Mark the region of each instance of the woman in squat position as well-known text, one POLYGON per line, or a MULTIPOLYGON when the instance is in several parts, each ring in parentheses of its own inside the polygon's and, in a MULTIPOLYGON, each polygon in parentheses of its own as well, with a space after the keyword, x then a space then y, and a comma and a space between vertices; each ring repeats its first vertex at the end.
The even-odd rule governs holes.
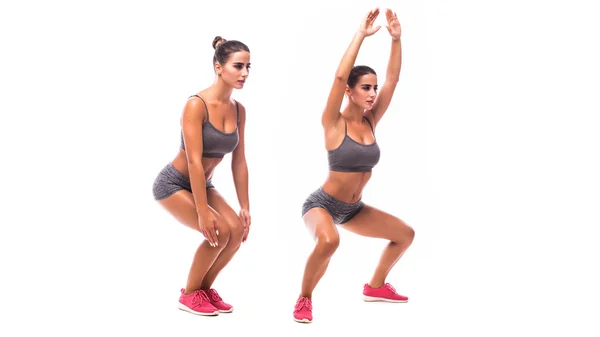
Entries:
POLYGON ((299 322, 312 322, 312 292, 325 272, 331 258, 339 244, 339 236, 336 225, 363 236, 386 239, 390 241, 383 253, 373 276, 363 289, 364 300, 372 301, 406 302, 408 298, 398 294, 390 284, 384 282, 391 269, 411 244, 414 237, 413 229, 396 217, 363 203, 362 192, 371 175, 372 168, 379 162, 380 150, 374 136, 378 124, 389 105, 399 78, 401 63, 401 28, 396 15, 389 8, 386 12, 387 27, 392 39, 391 53, 385 81, 378 96, 377 76, 374 70, 366 66, 353 66, 363 39, 376 33, 381 27, 372 27, 379 13, 379 8, 369 12, 362 22, 340 63, 322 117, 322 124, 325 134, 325 145, 328 155, 330 171, 324 184, 307 198, 302 208, 302 218, 316 241, 316 245, 306 264, 301 291, 293 313, 294 319, 299 322), (344 94, 349 98, 349 104, 340 112, 344 94))
POLYGON ((153 186, 154 197, 173 217, 186 226, 201 233, 205 238, 197 249, 192 262, 185 288, 181 289, 179 309, 200 315, 217 315, 221 312, 231 312, 233 307, 223 301, 217 292, 212 286, 218 274, 230 261, 248 235, 250 223, 248 188, 248 171, 244 150, 244 132, 246 113, 244 106, 230 97, 234 89, 242 89, 249 74, 250 62, 250 52, 246 45, 238 41, 228 41, 217 36, 213 42, 214 53, 213 62, 216 78, 212 85, 195 95, 190 96, 183 110, 181 121, 181 142, 180 149, 176 156, 158 175, 153 186), (232 174, 241 210, 238 214, 230 207, 211 182, 213 171, 227 153, 232 153, 232 174))

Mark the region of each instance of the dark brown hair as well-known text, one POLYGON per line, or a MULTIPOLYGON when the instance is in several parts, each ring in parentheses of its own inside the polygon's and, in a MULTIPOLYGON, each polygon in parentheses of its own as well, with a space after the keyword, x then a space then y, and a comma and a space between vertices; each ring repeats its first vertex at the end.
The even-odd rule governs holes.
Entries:
POLYGON ((243 43, 239 41, 235 40, 226 40, 220 36, 216 36, 212 42, 212 46, 215 50, 213 58, 213 64, 216 64, 218 61, 221 65, 225 64, 232 53, 243 51, 250 52, 249 48, 243 43))
POLYGON ((358 81, 360 77, 365 76, 363 75, 371 74, 376 75, 376 72, 370 67, 362 65, 358 65, 360 66, 356 66, 352 69, 347 81, 347 84, 351 89, 354 88, 358 81))

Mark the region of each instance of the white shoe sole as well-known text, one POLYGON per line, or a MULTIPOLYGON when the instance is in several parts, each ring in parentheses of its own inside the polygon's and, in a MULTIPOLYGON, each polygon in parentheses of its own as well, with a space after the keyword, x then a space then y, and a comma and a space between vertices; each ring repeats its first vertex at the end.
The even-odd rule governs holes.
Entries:
POLYGON ((307 319, 297 320, 299 319, 294 318, 294 321, 301 323, 311 323, 312 321, 307 319))
POLYGON ((366 302, 380 302, 399 303, 405 303, 409 301, 407 300, 395 300, 383 298, 367 296, 363 296, 363 300, 366 302))
POLYGON ((200 312, 195 311, 180 303, 178 305, 178 309, 197 315, 206 316, 215 316, 219 315, 219 311, 209 312, 206 313, 200 312))

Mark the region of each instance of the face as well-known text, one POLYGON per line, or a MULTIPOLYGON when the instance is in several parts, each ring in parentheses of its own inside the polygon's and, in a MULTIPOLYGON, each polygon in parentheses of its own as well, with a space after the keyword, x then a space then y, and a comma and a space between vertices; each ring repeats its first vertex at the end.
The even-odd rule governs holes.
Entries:
POLYGON ((250 53, 243 51, 231 53, 225 65, 217 63, 215 67, 217 73, 225 83, 236 89, 242 89, 249 74, 250 64, 250 53))
POLYGON ((354 88, 349 88, 347 85, 346 92, 351 102, 357 105, 366 110, 371 110, 375 101, 377 94, 378 87, 377 82, 377 76, 373 74, 367 74, 360 77, 357 83, 354 88))

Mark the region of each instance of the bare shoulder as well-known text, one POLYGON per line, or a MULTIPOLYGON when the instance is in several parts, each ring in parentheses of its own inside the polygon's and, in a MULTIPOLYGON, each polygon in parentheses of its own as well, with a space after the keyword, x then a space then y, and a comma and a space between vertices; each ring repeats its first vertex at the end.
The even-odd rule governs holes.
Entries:
POLYGON ((325 146, 327 150, 330 150, 338 147, 343 140, 346 133, 346 120, 340 112, 340 117, 335 123, 324 126, 325 140, 325 146))
POLYGON ((374 114, 372 110, 369 110, 365 112, 364 117, 366 118, 373 128, 375 128, 376 124, 375 118, 374 114))
POLYGON ((237 104, 237 108, 239 109, 239 114, 240 120, 245 120, 246 113, 246 109, 244 105, 240 102, 238 100, 234 100, 235 103, 233 104, 237 104))
POLYGON ((239 108, 240 113, 245 112, 245 107, 240 101, 236 100, 234 100, 235 104, 237 104, 239 108))
POLYGON ((190 97, 187 101, 183 110, 182 117, 183 120, 197 119, 204 120, 206 113, 206 108, 203 101, 197 97, 190 97))

